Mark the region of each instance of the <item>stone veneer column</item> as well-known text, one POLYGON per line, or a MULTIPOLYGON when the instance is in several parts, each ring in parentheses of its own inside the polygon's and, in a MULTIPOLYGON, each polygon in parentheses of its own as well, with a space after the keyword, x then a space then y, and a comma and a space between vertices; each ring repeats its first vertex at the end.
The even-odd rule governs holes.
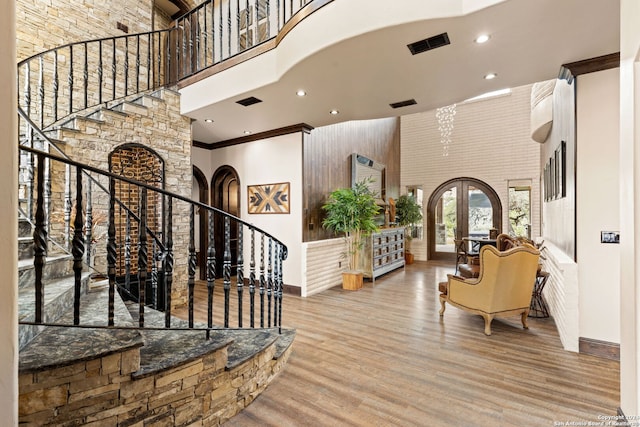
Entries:
POLYGON ((0 347, 0 409, 3 425, 9 426, 18 425, 18 375, 17 300, 17 139, 15 64, 15 2, 5 2, 0 18, 0 54, 4 60, 0 62, 0 127, 2 131, 0 138, 0 220, 3 224, 0 228, 0 239, 3 243, 0 247, 0 272, 2 272, 2 281, 0 285, 0 347))

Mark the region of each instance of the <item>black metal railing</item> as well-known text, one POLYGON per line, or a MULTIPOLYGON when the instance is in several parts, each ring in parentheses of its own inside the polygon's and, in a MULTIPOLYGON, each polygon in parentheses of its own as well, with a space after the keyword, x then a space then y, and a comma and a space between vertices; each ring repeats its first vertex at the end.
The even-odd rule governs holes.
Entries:
POLYGON ((176 20, 176 27, 181 29, 181 43, 182 53, 179 57, 178 67, 180 79, 190 76, 277 37, 288 22, 307 6, 328 3, 332 0, 231 0, 224 2, 213 0, 207 0, 176 20))
MULTIPOLYGON (((245 315, 249 318, 249 328, 281 328, 283 287, 282 264, 287 256, 287 247, 272 235, 220 210, 153 186, 54 155, 38 149, 20 145, 21 154, 27 153, 34 158, 35 189, 34 193, 35 219, 34 225, 35 309, 35 321, 22 324, 55 325, 44 320, 44 305, 46 286, 43 275, 46 258, 51 217, 47 215, 45 178, 47 167, 58 170, 70 168, 73 184, 70 193, 73 203, 73 230, 71 241, 75 282, 74 293, 73 325, 80 326, 81 283, 86 247, 84 227, 88 222, 86 215, 86 200, 96 197, 93 183, 98 183, 109 190, 105 201, 108 206, 107 235, 104 254, 106 261, 109 291, 106 327, 132 328, 130 325, 116 325, 114 315, 114 302, 116 290, 125 296, 135 293, 138 304, 137 328, 145 328, 144 311, 146 306, 162 304, 165 314, 165 328, 172 328, 172 294, 175 275, 174 262, 179 253, 188 260, 186 267, 189 328, 206 330, 208 337, 210 329, 248 327, 242 322, 245 315), (137 241, 137 269, 134 280, 126 276, 126 282, 117 282, 118 247, 125 247, 127 233, 118 234, 116 230, 117 203, 115 189, 119 181, 137 189, 139 204, 137 215, 139 222, 137 241), (196 209, 200 210, 200 215, 207 215, 207 229, 199 231, 208 235, 206 271, 207 293, 207 327, 198 327, 194 321, 196 260, 195 239, 195 221, 196 209), (149 239, 148 216, 148 201, 154 198, 163 208, 163 232, 154 238, 149 239), (185 212, 188 219, 188 241, 182 246, 174 245, 177 232, 184 239, 185 212), (231 250, 231 228, 237 229, 238 244, 236 251, 231 250), (224 236, 216 236, 213 229, 216 223, 223 223, 224 236), (222 284, 222 301, 216 304, 214 289, 222 284), (247 313, 242 303, 247 284, 249 308, 247 313), (244 278, 244 259, 249 259, 249 280, 244 278), (222 254, 215 251, 217 239, 222 239, 222 254), (223 268, 221 278, 216 269, 216 261, 221 261, 223 268), (220 312, 220 324, 213 323, 215 312, 220 312), (235 281, 237 297, 232 297, 232 285, 235 281), (152 292, 148 301, 147 289, 150 280, 152 292), (235 305, 236 321, 232 319, 232 304, 235 305), (232 268, 237 272, 232 278, 232 268), (153 250, 149 254, 150 241, 153 250)), ((47 136, 18 108, 21 121, 43 140, 48 141, 47 136)), ((51 188, 64 188, 54 183, 51 188)), ((125 212, 127 219, 131 216, 129 212, 125 212)))

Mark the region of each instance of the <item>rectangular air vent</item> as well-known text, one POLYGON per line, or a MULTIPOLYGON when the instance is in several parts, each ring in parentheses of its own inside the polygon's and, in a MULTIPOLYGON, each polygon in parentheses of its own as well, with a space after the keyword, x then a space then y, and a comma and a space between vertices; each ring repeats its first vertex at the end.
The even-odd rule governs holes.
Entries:
POLYGON ((451 44, 447 32, 444 33, 430 37, 426 39, 415 42, 408 45, 407 46, 413 55, 451 44))
POLYGON ((416 99, 411 99, 407 100, 390 104, 391 107, 395 109, 412 105, 416 105, 418 103, 414 100, 416 99))
POLYGON ((259 99, 254 97, 249 97, 235 102, 246 107, 254 104, 262 102, 263 101, 259 99))

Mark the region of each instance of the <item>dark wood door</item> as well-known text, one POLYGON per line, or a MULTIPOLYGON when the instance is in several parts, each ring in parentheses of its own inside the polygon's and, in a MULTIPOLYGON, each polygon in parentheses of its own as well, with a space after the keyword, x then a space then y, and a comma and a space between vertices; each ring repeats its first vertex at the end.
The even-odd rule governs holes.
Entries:
MULTIPOLYGON (((212 206, 222 210, 232 215, 239 217, 240 213, 240 185, 237 173, 231 166, 223 166, 216 171, 212 180, 212 206)), ((216 257, 216 277, 222 277, 225 245, 224 220, 221 216, 216 216, 214 229, 216 257)), ((236 274, 236 266, 238 242, 238 226, 236 222, 231 221, 230 226, 230 252, 232 263, 232 275, 236 274)))

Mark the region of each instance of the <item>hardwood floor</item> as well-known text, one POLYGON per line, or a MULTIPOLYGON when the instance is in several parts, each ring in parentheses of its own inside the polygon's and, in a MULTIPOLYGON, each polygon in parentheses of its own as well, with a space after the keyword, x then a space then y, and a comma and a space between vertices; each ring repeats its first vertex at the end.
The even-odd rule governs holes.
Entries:
MULTIPOLYGON (((418 262, 401 270, 390 273, 359 291, 344 291, 338 287, 308 298, 284 296, 283 325, 298 329, 289 363, 267 389, 242 412, 227 422, 226 426, 553 426, 555 422, 599 422, 598 415, 615 415, 619 402, 619 362, 564 351, 552 319, 529 319, 530 330, 523 330, 518 317, 493 320, 491 337, 483 335, 483 319, 449 306, 440 321, 437 285, 453 270, 448 265, 431 262, 418 262)), ((199 307, 196 320, 203 320, 207 309, 199 307)))

